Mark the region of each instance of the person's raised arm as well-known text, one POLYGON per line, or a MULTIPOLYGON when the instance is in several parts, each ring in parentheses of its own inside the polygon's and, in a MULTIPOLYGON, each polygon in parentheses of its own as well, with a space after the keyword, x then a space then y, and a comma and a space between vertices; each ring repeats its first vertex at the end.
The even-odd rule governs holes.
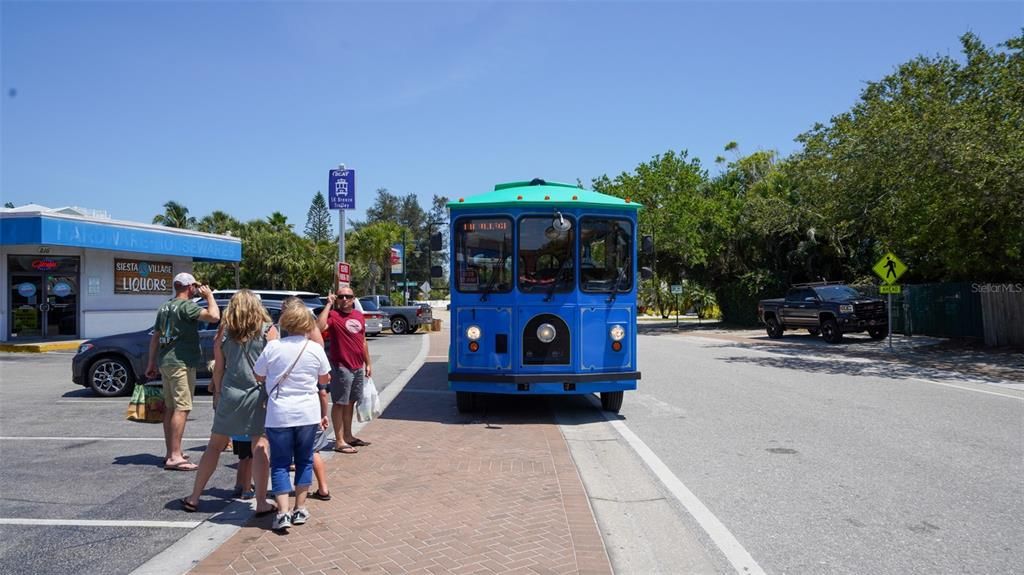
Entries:
POLYGON ((207 308, 203 309, 198 316, 198 320, 209 323, 216 323, 220 321, 220 310, 212 294, 212 290, 207 285, 203 285, 198 288, 199 295, 205 298, 207 302, 207 308))
POLYGON ((317 326, 319 330, 324 331, 328 329, 328 319, 330 312, 333 307, 336 300, 336 294, 332 293, 327 295, 327 303, 321 311, 317 319, 317 326))

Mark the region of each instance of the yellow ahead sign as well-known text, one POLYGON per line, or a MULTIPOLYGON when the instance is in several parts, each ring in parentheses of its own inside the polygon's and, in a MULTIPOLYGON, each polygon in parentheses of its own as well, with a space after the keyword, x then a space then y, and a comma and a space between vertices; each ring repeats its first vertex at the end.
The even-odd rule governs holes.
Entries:
POLYGON ((908 269, 895 255, 890 252, 880 260, 872 269, 886 284, 895 284, 897 281, 908 269))

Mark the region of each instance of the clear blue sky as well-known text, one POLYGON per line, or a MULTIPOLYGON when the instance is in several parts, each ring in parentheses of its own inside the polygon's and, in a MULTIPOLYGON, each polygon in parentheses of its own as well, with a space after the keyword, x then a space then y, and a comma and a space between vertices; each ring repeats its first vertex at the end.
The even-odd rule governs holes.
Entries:
POLYGON ((656 154, 685 148, 711 169, 724 144, 736 139, 743 154, 764 148, 792 153, 796 135, 850 108, 866 81, 877 80, 914 55, 959 55, 958 36, 970 30, 991 46, 1018 34, 1024 24, 1024 2, 753 3, 343 2, 8 2, 2 2, 2 167, 0 198, 4 202, 83 206, 107 210, 113 218, 149 222, 167 200, 182 202, 198 218, 220 208, 245 221, 282 211, 301 234, 312 195, 326 189, 328 170, 342 161, 358 171, 357 220, 380 186, 400 195, 417 193, 425 210, 433 193, 456 198, 486 191, 499 182, 534 178, 571 182, 628 171, 656 154))

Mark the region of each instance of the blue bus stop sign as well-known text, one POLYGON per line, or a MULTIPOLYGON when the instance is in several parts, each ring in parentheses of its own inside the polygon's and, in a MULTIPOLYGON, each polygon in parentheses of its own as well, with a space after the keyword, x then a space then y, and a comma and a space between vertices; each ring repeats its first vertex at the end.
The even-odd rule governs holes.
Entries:
POLYGON ((339 169, 333 169, 329 171, 329 183, 328 187, 329 209, 344 209, 355 210, 355 175, 354 170, 348 169, 343 170, 339 169))

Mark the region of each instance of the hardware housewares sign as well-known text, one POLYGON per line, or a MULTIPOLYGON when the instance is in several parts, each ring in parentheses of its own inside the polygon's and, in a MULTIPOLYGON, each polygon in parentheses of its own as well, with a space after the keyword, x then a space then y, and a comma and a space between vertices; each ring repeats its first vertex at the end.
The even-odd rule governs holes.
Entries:
POLYGON ((172 291, 173 267, 171 262, 163 262, 121 259, 114 259, 114 294, 167 295, 172 291))

